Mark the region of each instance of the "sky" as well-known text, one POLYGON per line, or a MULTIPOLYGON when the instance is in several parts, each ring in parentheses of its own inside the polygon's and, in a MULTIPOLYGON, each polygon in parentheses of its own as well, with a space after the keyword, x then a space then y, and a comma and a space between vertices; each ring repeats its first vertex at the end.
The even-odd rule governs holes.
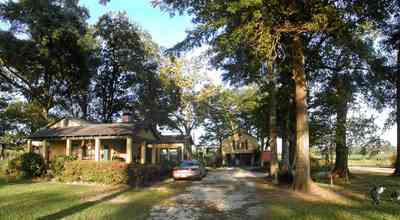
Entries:
POLYGON ((166 13, 157 8, 153 8, 149 0, 133 0, 129 1, 123 0, 113 0, 105 6, 100 4, 98 0, 81 0, 79 4, 89 9, 90 15, 89 23, 93 24, 97 22, 98 18, 109 11, 125 11, 128 15, 131 21, 138 24, 152 35, 154 41, 164 47, 171 47, 184 39, 186 35, 185 31, 192 27, 191 19, 188 15, 171 17, 166 13))

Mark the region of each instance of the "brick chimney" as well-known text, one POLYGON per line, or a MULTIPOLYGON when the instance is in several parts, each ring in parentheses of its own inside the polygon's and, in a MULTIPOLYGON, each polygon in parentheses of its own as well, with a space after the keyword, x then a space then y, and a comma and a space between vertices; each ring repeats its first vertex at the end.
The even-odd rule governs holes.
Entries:
POLYGON ((132 121, 132 114, 129 112, 124 112, 122 115, 122 122, 125 123, 131 123, 132 121))

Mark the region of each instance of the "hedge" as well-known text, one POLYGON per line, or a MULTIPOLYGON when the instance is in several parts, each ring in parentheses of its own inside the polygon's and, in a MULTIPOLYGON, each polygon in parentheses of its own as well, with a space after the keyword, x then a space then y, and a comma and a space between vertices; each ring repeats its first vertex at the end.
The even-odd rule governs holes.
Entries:
POLYGON ((73 161, 65 161, 63 171, 59 178, 60 181, 67 182, 81 182, 105 184, 109 185, 124 184, 128 184, 134 186, 144 186, 163 179, 170 175, 174 164, 151 165, 127 164, 123 162, 107 161, 96 162, 96 161, 75 160, 73 161))
POLYGON ((50 167, 52 175, 56 177, 61 176, 64 170, 64 165, 66 161, 72 161, 77 159, 73 156, 60 155, 51 160, 50 167))

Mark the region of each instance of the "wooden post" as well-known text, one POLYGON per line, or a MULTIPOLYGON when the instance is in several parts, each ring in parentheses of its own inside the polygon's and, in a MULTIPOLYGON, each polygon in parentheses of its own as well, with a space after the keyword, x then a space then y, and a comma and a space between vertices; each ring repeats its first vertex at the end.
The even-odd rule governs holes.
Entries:
POLYGON ((32 140, 30 139, 28 139, 27 144, 27 152, 32 152, 32 140))
POLYGON ((126 152, 127 156, 126 159, 126 163, 130 163, 132 162, 133 154, 133 141, 132 137, 127 137, 126 142, 126 152))
POLYGON ((141 161, 141 164, 145 164, 146 160, 146 146, 143 142, 140 146, 141 146, 141 159, 140 157, 141 161))
POLYGON ((165 149, 167 150, 167 160, 170 161, 170 155, 169 148, 165 149))
POLYGON ((95 161, 100 161, 100 150, 101 140, 98 138, 96 138, 95 141, 95 161))
POLYGON ((72 154, 71 139, 67 138, 66 141, 66 156, 71 156, 72 154))
POLYGON ((182 146, 181 149, 181 160, 184 160, 186 158, 184 157, 185 151, 184 146, 182 146))
POLYGON ((42 155, 46 163, 47 163, 48 159, 48 149, 47 142, 48 141, 44 140, 42 142, 42 151, 43 149, 42 155))
POLYGON ((157 154, 157 150, 155 146, 156 145, 152 145, 152 164, 156 164, 156 161, 157 157, 156 159, 157 155, 155 154, 157 154))

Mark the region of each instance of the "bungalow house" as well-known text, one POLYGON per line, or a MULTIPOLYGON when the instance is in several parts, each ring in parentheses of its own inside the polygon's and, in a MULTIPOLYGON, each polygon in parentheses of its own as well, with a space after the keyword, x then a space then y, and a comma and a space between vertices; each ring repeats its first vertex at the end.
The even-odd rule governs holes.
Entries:
POLYGON ((259 146, 256 138, 246 132, 242 129, 228 137, 223 140, 221 148, 222 153, 223 165, 232 165, 239 166, 237 165, 246 166, 253 166, 255 159, 255 153, 259 146))
POLYGON ((161 161, 160 153, 166 149, 168 150, 173 149, 179 152, 180 160, 189 158, 189 154, 186 152, 189 148, 192 142, 190 137, 174 137, 174 143, 163 143, 163 141, 170 138, 169 136, 162 136, 155 130, 144 125, 131 123, 129 116, 124 115, 122 122, 114 123, 97 123, 79 119, 71 118, 64 118, 54 123, 49 125, 33 134, 29 137, 27 145, 28 151, 35 151, 43 155, 46 161, 50 160, 56 156, 61 155, 67 155, 74 156, 81 160, 91 160, 100 161, 115 160, 124 161, 128 163, 134 162, 143 164, 148 163, 156 163, 161 161), (35 147, 32 143, 36 143, 39 141, 40 145, 35 147))

